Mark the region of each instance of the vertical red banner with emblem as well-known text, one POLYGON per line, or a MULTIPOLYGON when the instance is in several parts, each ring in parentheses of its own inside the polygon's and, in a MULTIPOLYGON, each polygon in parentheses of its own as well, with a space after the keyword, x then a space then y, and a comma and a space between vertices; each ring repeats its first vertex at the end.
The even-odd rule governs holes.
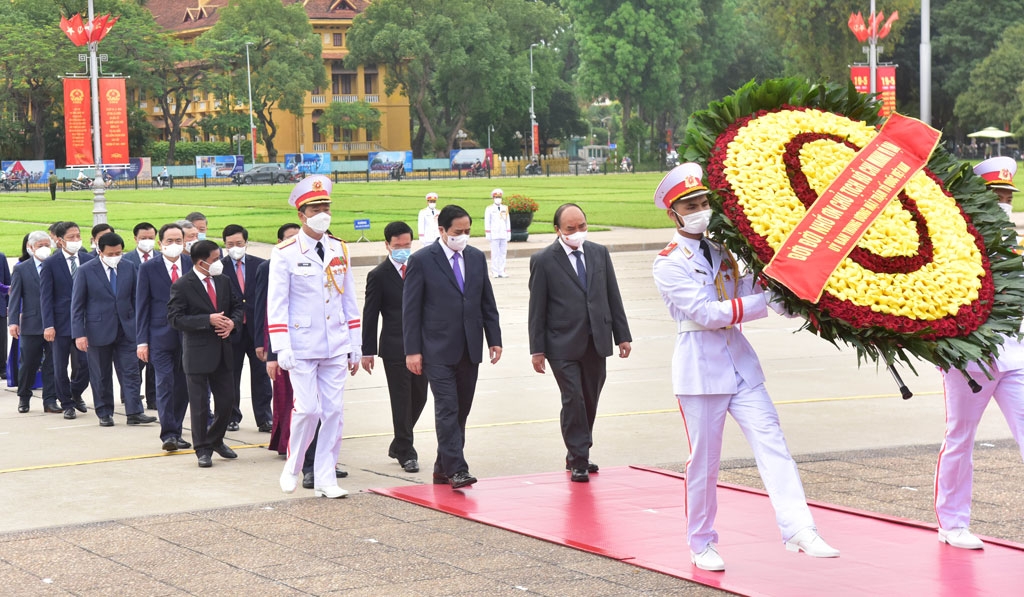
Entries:
POLYGON ((857 91, 865 94, 870 92, 870 70, 869 66, 863 65, 854 65, 850 67, 850 77, 857 91))
POLYGON ((534 123, 532 126, 532 147, 533 155, 536 156, 540 154, 539 124, 534 123))
POLYGON ((102 160, 104 164, 128 164, 129 160, 127 110, 125 86, 125 80, 120 78, 100 78, 99 83, 99 110, 102 146, 102 160))
MULTIPOLYGON (((896 65, 878 65, 876 69, 876 91, 882 104, 879 112, 880 116, 888 116, 896 111, 896 65)), ((865 94, 870 93, 870 67, 866 65, 852 65, 850 69, 850 77, 857 91, 865 94)))
POLYGON ((69 78, 64 80, 64 101, 66 152, 66 163, 70 165, 89 165, 95 163, 92 148, 91 125, 91 104, 90 83, 89 79, 77 79, 69 78))

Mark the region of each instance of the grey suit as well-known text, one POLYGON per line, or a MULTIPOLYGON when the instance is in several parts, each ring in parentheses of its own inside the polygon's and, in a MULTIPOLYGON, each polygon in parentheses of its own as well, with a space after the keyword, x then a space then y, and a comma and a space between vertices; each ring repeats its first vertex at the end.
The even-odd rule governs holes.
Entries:
POLYGON ((18 395, 22 405, 27 405, 32 395, 32 390, 41 364, 46 363, 42 370, 44 404, 56 406, 57 399, 52 362, 53 357, 51 343, 44 340, 43 335, 44 329, 41 316, 39 262, 32 258, 14 265, 9 300, 9 323, 19 325, 19 349, 21 361, 19 368, 18 383, 18 395))
POLYGON ((585 269, 586 287, 578 274, 575 256, 568 255, 562 244, 556 240, 551 246, 533 255, 530 261, 530 291, 528 325, 531 354, 545 354, 560 390, 562 402, 561 423, 563 438, 567 448, 567 464, 577 470, 587 468, 598 401, 606 376, 606 357, 613 355, 615 345, 631 341, 627 320, 609 253, 604 246, 586 241, 582 247, 585 269))

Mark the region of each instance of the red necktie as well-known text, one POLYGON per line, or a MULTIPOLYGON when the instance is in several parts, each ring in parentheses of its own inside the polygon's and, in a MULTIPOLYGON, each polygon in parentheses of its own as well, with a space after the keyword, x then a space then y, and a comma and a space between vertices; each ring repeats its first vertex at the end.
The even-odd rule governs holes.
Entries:
POLYGON ((217 308, 217 304, 216 295, 212 281, 212 277, 207 277, 205 280, 207 291, 210 299, 215 309, 217 308))
POLYGON ((149 258, 149 253, 143 253, 143 262, 147 262, 149 258))
POLYGON ((403 278, 404 280, 406 273, 406 265, 404 264, 402 264, 400 270, 402 279, 403 278))
POLYGON ((178 279, 178 273, 177 264, 175 263, 176 264, 172 264, 171 273, 171 279, 172 283, 176 282, 178 279))
POLYGON ((236 275, 240 289, 240 290, 244 295, 245 287, 244 274, 241 261, 236 261, 236 275))

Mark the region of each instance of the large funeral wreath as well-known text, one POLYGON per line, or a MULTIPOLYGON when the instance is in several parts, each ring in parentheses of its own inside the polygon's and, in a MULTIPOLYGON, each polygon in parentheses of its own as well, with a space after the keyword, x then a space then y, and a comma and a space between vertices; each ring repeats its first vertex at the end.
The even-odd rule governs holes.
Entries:
MULTIPOLYGON (((807 318, 804 328, 837 345, 839 341, 856 347, 859 359, 890 365, 899 360, 914 368, 907 355, 913 355, 947 369, 964 369, 969 361, 987 359, 997 352, 1004 335, 1017 335, 1024 312, 1024 266, 1011 249, 1014 229, 978 176, 939 146, 926 165, 888 205, 830 277, 817 304, 801 300, 774 280, 765 281, 783 297, 788 309, 807 318)), ((748 83, 734 94, 690 116, 682 156, 705 167, 716 213, 708 230, 742 259, 759 275, 820 194, 877 133, 881 123, 878 101, 856 92, 852 84, 817 83, 791 78, 748 83)))

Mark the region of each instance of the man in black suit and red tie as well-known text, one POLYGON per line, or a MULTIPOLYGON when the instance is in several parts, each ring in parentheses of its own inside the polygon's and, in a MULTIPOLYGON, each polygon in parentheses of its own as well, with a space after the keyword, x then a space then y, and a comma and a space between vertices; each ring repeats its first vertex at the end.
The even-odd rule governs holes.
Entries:
POLYGON ((469 486, 478 480, 470 474, 464 456, 465 426, 472 404, 486 335, 491 364, 498 362, 502 352, 499 318, 483 252, 468 245, 472 220, 464 209, 454 204, 442 208, 438 218, 440 240, 410 257, 405 280, 403 302, 403 334, 407 368, 415 375, 424 374, 428 379, 434 398, 438 454, 434 465, 433 478, 435 483, 449 483, 453 489, 469 486))
POLYGON ((564 204, 555 211, 554 228, 558 236, 553 244, 532 256, 530 262, 530 292, 528 326, 533 367, 537 373, 545 373, 545 359, 549 363, 561 394, 562 408, 560 417, 563 439, 567 449, 566 466, 573 482, 588 482, 590 474, 599 470, 589 457, 599 397, 606 378, 606 357, 613 355, 613 345, 617 345, 620 358, 629 357, 631 338, 623 305, 609 253, 604 246, 585 240, 587 229, 586 216, 576 204, 564 204))
POLYGON ((201 468, 212 467, 212 451, 225 458, 236 458, 237 454, 222 442, 231 417, 234 400, 233 381, 233 353, 230 337, 242 325, 243 309, 240 298, 232 291, 230 283, 222 274, 224 265, 220 260, 220 250, 215 242, 207 240, 196 241, 191 250, 193 269, 172 285, 167 309, 169 324, 183 334, 182 364, 186 377, 191 415, 192 442, 201 468), (214 399, 214 418, 210 425, 208 388, 214 399))
POLYGON ((418 455, 413 445, 413 430, 425 406, 427 395, 427 379, 422 375, 415 375, 406 368, 402 326, 402 307, 404 282, 411 250, 413 231, 407 223, 399 221, 390 223, 384 228, 385 244, 389 257, 367 274, 363 314, 362 351, 362 367, 371 374, 374 367, 374 355, 380 356, 384 366, 390 397, 394 434, 394 438, 389 447, 388 455, 398 461, 407 473, 419 472, 418 455), (377 336, 378 317, 382 318, 379 346, 377 336))

